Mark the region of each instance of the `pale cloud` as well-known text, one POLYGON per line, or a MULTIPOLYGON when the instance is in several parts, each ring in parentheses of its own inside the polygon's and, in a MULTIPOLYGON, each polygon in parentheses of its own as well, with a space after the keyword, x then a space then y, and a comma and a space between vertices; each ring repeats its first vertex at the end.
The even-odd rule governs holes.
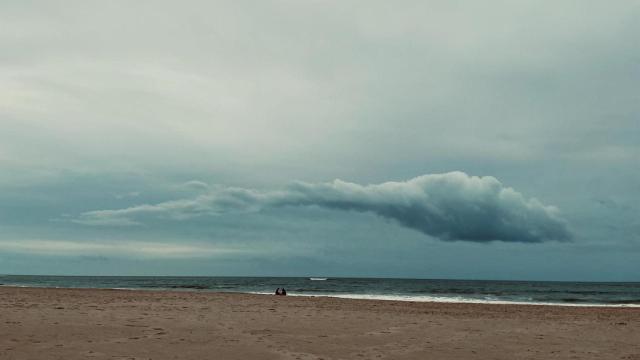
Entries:
POLYGON ((152 205, 143 205, 117 210, 99 210, 86 212, 73 221, 87 225, 137 225, 149 218, 160 218, 178 220, 229 213, 256 212, 264 209, 297 206, 317 206, 331 209, 373 213, 396 222, 401 225, 443 240, 456 240, 480 242, 498 241, 517 242, 540 242, 550 240, 570 240, 571 236, 565 220, 561 217, 557 208, 545 205, 534 198, 528 199, 513 189, 505 186, 492 176, 482 177, 470 176, 462 172, 425 175, 402 182, 389 182, 373 185, 363 185, 336 180, 329 183, 295 183, 282 190, 271 191, 237 188, 220 188, 212 192, 190 199, 175 200, 152 205))
MULTIPOLYGON (((631 42, 620 41, 638 32, 633 1, 591 5, 562 0, 549 7, 534 1, 478 4, 419 1, 392 5, 386 2, 348 3, 270 2, 249 6, 234 2, 190 2, 190 7, 169 2, 109 3, 81 1, 64 6, 3 2, 0 17, 4 30, 0 37, 3 52, 0 61, 0 114, 3 118, 3 156, 33 168, 68 168, 107 171, 160 168, 166 171, 184 171, 195 168, 213 173, 242 173, 248 168, 275 169, 260 178, 312 178, 318 172, 321 178, 342 177, 362 155, 377 159, 376 167, 393 167, 397 160, 391 154, 401 151, 416 168, 425 159, 448 157, 473 160, 532 161, 546 157, 547 144, 581 136, 606 114, 637 110, 635 60, 639 54, 631 42)), ((375 166, 363 161, 353 173, 370 173, 375 166)))
POLYGON ((207 244, 164 243, 132 241, 128 242, 101 242, 79 241, 45 240, 0 240, 0 251, 7 252, 42 255, 67 256, 108 256, 154 258, 192 258, 225 256, 241 254, 246 254, 246 250, 224 246, 219 247, 207 244))

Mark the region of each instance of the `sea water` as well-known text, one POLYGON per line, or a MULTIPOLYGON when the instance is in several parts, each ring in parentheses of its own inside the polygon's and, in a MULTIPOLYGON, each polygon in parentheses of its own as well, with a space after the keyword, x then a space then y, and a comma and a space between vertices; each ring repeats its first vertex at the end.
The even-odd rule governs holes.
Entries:
POLYGON ((319 281, 304 277, 176 277, 154 276, 136 277, 114 276, 43 276, 21 275, 0 275, 0 284, 6 286, 73 288, 136 289, 162 290, 258 293, 271 294, 279 287, 284 287, 289 295, 306 296, 329 296, 347 298, 412 301, 493 303, 513 303, 614 306, 640 306, 640 283, 604 282, 568 282, 522 281, 459 280, 367 278, 329 278, 319 281))

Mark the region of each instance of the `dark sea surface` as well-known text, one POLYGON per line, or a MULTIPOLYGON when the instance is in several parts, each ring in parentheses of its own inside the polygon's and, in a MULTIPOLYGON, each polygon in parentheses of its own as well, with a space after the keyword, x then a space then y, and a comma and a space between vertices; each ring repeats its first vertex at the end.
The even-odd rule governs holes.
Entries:
POLYGON ((503 302, 578 305, 640 306, 640 283, 551 282, 535 281, 436 280, 416 279, 360 278, 329 278, 323 281, 313 280, 309 278, 285 277, 151 277, 65 276, 0 275, 0 284, 6 286, 80 288, 133 289, 255 293, 273 294, 278 287, 284 287, 289 295, 310 296, 328 296, 350 298, 415 301, 503 303, 503 302))

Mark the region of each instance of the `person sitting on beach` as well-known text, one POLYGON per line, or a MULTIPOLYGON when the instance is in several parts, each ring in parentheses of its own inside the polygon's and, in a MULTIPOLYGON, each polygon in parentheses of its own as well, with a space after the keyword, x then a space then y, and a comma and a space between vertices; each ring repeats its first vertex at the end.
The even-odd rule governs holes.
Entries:
POLYGON ((287 295, 285 288, 282 288, 281 291, 281 295, 287 295))
POLYGON ((282 295, 282 293, 281 288, 277 288, 275 292, 275 295, 282 295))

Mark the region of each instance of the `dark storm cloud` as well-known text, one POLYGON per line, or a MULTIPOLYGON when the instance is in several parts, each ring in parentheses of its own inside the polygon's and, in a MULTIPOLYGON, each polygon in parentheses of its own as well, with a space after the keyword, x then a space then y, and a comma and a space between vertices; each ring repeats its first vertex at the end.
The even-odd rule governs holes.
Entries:
POLYGON ((144 205, 118 210, 102 210, 83 213, 75 222, 91 225, 137 225, 150 218, 166 218, 180 220, 199 216, 249 212, 292 206, 316 206, 331 209, 373 213, 384 218, 394 220, 399 224, 445 241, 462 241, 483 242, 496 241, 536 243, 551 240, 565 241, 572 238, 566 224, 555 207, 545 205, 533 198, 528 199, 513 189, 503 185, 496 178, 471 176, 461 172, 452 173, 425 175, 402 182, 388 182, 372 185, 363 185, 336 180, 328 183, 311 183, 297 182, 280 191, 262 191, 240 188, 220 188, 196 198, 171 201, 152 205, 144 205))

